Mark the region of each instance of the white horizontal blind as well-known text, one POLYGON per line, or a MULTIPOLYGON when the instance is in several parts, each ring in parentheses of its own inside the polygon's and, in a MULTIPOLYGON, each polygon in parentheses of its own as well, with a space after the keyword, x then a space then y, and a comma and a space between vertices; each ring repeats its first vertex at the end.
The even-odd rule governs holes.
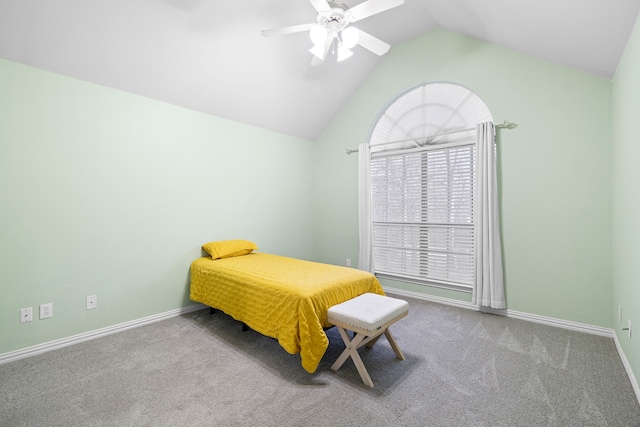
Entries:
POLYGON ((471 288, 474 280, 474 222, 475 144, 463 146, 429 149, 376 157, 371 160, 372 215, 373 227, 373 252, 375 272, 380 275, 420 282, 432 282, 471 288))

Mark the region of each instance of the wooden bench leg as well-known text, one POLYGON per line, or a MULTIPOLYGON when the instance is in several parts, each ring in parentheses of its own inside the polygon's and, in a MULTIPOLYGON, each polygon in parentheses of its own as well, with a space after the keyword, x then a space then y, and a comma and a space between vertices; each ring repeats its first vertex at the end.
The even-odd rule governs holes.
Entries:
POLYGON ((395 353, 398 359, 403 360, 405 360, 405 358, 396 342, 389 329, 390 328, 387 328, 384 333, 387 339, 395 353))
POLYGON ((379 335, 373 339, 369 341, 366 345, 368 348, 372 348, 373 346, 378 340, 382 335, 381 333, 380 335, 379 335))
POLYGON ((358 348, 360 344, 367 336, 360 333, 356 334, 353 340, 350 340, 348 334, 342 327, 338 327, 339 332, 345 344, 346 348, 332 366, 331 369, 337 371, 349 357, 351 357, 360 375, 363 382, 368 386, 373 388, 374 385, 370 377, 358 352, 358 348))
MULTIPOLYGON (((358 336, 354 337, 353 341, 349 338, 348 334, 345 329, 341 327, 337 327, 340 334, 346 347, 338 358, 334 363, 331 368, 333 370, 338 370, 344 363, 349 357, 351 355, 350 350, 351 347, 357 337, 358 336)), ((361 337, 358 341, 358 343, 363 340, 361 337)))

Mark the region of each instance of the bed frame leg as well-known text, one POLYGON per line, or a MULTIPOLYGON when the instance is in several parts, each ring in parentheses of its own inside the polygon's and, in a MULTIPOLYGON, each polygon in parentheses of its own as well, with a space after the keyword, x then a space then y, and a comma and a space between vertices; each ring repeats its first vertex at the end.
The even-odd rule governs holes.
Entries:
MULTIPOLYGON (((242 326, 242 331, 245 332, 249 331, 250 328, 243 322, 241 322, 242 326)), ((209 314, 211 315, 215 314, 218 310, 212 307, 209 307, 209 314)))

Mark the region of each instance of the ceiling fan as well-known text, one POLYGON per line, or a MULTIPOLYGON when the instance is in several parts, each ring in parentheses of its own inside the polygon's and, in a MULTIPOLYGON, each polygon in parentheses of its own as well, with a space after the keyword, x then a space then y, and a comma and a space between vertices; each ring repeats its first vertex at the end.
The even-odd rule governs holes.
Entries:
POLYGON ((379 39, 355 27, 350 24, 380 13, 403 4, 405 0, 368 0, 351 8, 338 1, 316 0, 309 0, 317 12, 316 23, 304 24, 261 31, 265 37, 309 31, 310 38, 314 45, 309 51, 314 55, 312 65, 319 65, 331 50, 337 50, 337 60, 341 61, 349 57, 354 53, 350 50, 357 45, 361 46, 381 56, 388 52, 390 45, 379 39))

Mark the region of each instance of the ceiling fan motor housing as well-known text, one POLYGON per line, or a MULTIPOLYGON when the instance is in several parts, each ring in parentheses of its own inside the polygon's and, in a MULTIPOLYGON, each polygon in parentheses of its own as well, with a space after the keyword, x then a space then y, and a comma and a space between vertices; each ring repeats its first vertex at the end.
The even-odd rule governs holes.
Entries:
POLYGON ((339 32, 348 26, 348 24, 353 20, 346 5, 340 2, 328 2, 331 8, 331 12, 319 13, 317 17, 317 23, 331 32, 339 32))

